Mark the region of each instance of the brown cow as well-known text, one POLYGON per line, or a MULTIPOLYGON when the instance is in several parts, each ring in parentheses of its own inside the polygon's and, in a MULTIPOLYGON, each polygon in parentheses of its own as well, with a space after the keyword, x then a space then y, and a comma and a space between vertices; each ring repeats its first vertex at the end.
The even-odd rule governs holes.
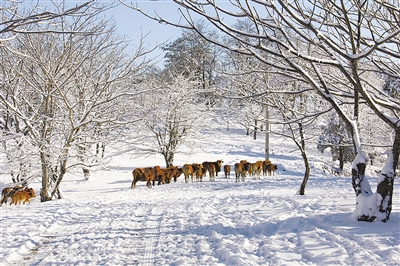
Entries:
POLYGON ((185 178, 185 182, 188 183, 189 177, 190 176, 193 183, 193 178, 195 174, 196 171, 200 169, 200 164, 196 163, 192 163, 194 164, 184 164, 182 168, 182 170, 184 174, 185 178))
POLYGON ((263 174, 264 176, 267 175, 267 171, 268 165, 272 164, 270 163, 272 162, 268 160, 264 160, 263 163, 263 174))
MULTIPOLYGON (((11 198, 14 193, 18 191, 24 190, 24 188, 24 187, 20 186, 17 186, 13 187, 7 187, 2 190, 1 201, 0 206, 4 204, 3 203, 7 204, 8 198, 11 198)), ((25 188, 25 189, 29 189, 27 188, 25 188)))
POLYGON ((249 163, 248 161, 247 165, 247 169, 249 174, 249 177, 253 177, 254 179, 255 171, 254 165, 253 163, 249 163))
POLYGON ((36 197, 36 195, 33 189, 31 188, 29 189, 21 190, 16 192, 11 196, 12 200, 10 204, 10 205, 15 204, 15 205, 23 203, 24 205, 27 201, 30 205, 30 199, 36 197))
POLYGON ((260 180, 261 173, 263 170, 263 161, 256 161, 258 162, 254 163, 254 169, 255 175, 257 175, 260 180))
POLYGON ((172 179, 173 177, 175 182, 176 182, 176 180, 182 172, 182 170, 179 175, 179 170, 178 166, 170 166, 165 169, 168 169, 166 176, 165 183, 171 183, 172 179))
POLYGON ((224 169, 225 177, 226 178, 230 177, 230 173, 231 169, 230 165, 224 165, 224 169))
POLYGON ((184 164, 182 168, 183 173, 185 178, 185 182, 188 183, 189 176, 191 176, 193 181, 193 173, 194 175, 193 166, 190 164, 184 164))
POLYGON ((202 165, 199 165, 199 169, 195 172, 196 180, 196 181, 201 182, 202 182, 203 177, 205 177, 207 170, 208 169, 203 168, 202 165))
POLYGON ((179 168, 177 167, 174 172, 172 176, 174 178, 174 182, 177 182, 177 179, 183 172, 182 168, 179 168))
POLYGON ((152 167, 148 167, 146 168, 136 168, 136 169, 132 171, 133 177, 132 186, 131 184, 131 189, 135 188, 138 181, 145 181, 147 182, 147 186, 148 188, 152 188, 152 182, 155 178, 155 169, 152 167))
POLYGON ((235 163, 235 170, 236 178, 236 182, 240 182, 240 177, 242 177, 242 181, 244 182, 245 180, 246 174, 248 170, 250 163, 245 160, 243 160, 239 162, 241 163, 235 163))
POLYGON ((156 166, 154 167, 155 171, 155 176, 153 182, 153 186, 154 186, 156 181, 158 181, 158 185, 169 183, 171 182, 173 175, 177 168, 177 166, 172 166, 165 168, 160 168, 160 166, 156 166))
POLYGON ((154 179, 152 181, 152 186, 155 186, 155 182, 158 181, 158 185, 160 185, 160 184, 165 182, 165 173, 163 168, 162 170, 160 166, 154 166, 154 171, 155 171, 154 175, 154 179))
POLYGON ((210 180, 211 182, 215 182, 215 178, 216 168, 214 164, 205 164, 207 165, 206 168, 209 173, 210 180))
POLYGON ((207 165, 212 164, 215 166, 215 172, 218 177, 218 172, 220 172, 222 167, 223 160, 218 160, 214 162, 209 162, 207 161, 202 163, 203 167, 206 168, 207 168, 207 165))
POLYGON ((277 171, 278 167, 278 166, 274 164, 270 163, 272 164, 268 164, 267 167, 267 169, 266 170, 269 176, 273 176, 276 169, 277 171))

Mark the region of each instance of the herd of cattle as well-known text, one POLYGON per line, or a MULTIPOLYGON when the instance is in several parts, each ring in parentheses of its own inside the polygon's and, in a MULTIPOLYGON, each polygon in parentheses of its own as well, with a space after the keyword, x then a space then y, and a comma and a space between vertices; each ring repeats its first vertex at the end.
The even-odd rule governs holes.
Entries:
MULTIPOLYGON (((222 166, 223 160, 218 160, 214 162, 208 162, 208 161, 201 163, 184 164, 183 167, 173 166, 165 168, 161 168, 160 166, 141 168, 137 168, 132 172, 133 178, 131 189, 135 188, 138 181, 143 181, 147 182, 147 187, 151 188, 158 181, 158 185, 171 183, 172 179, 176 182, 178 177, 183 174, 187 184, 191 178, 192 183, 196 178, 196 181, 201 182, 208 172, 209 177, 211 182, 215 182, 215 178, 222 169, 224 170, 225 178, 230 178, 231 166, 227 165, 222 166)), ((278 166, 273 164, 269 160, 259 161, 252 163, 243 160, 234 164, 234 169, 236 177, 236 182, 245 181, 247 173, 253 178, 260 178, 261 174, 266 175, 273 175, 278 166)), ((7 203, 8 199, 11 198, 10 205, 25 204, 26 202, 30 203, 30 199, 36 197, 35 191, 31 188, 19 186, 7 187, 2 190, 2 193, 0 206, 7 203)))
MULTIPOLYGON (((132 172, 133 176, 133 180, 131 185, 131 189, 135 188, 138 181, 143 181, 147 182, 147 187, 151 188, 157 181, 158 185, 171 183, 173 178, 175 183, 178 177, 183 174, 187 184, 190 178, 193 183, 195 178, 197 182, 201 182, 208 172, 209 177, 211 182, 215 182, 215 178, 222 169, 224 170, 225 178, 230 178, 231 166, 227 165, 222 166, 224 160, 218 160, 214 162, 207 161, 200 164, 199 163, 185 164, 180 168, 177 166, 172 166, 165 168, 161 168, 160 166, 140 168, 137 168, 132 172)), ((269 160, 259 161, 252 163, 243 160, 234 164, 234 169, 236 177, 236 182, 245 181, 247 173, 253 178, 260 178, 261 174, 266 175, 274 175, 275 170, 279 168, 269 160)))
POLYGON ((17 186, 13 187, 7 187, 2 190, 1 200, 0 205, 7 204, 8 199, 11 198, 11 200, 10 205, 15 204, 15 205, 23 203, 24 205, 26 202, 30 203, 30 199, 36 197, 36 195, 33 188, 31 188, 20 186, 17 186))

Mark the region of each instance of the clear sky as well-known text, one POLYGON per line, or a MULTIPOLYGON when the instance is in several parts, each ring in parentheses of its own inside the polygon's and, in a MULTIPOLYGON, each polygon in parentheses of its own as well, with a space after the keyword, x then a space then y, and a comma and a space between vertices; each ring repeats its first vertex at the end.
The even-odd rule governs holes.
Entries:
MULTIPOLYGON (((118 32, 128 36, 132 39, 135 44, 138 44, 141 35, 147 35, 144 40, 147 48, 151 48, 157 45, 165 42, 169 43, 177 38, 181 35, 182 29, 174 27, 169 25, 161 24, 148 18, 139 12, 129 8, 120 4, 116 7, 111 9, 106 12, 106 16, 112 16, 116 22, 118 32)), ((179 20, 180 16, 178 9, 178 5, 173 3, 171 0, 157 1, 140 0, 135 2, 126 2, 131 3, 149 14, 153 15, 155 11, 161 16, 174 21, 179 20)), ((163 57, 161 49, 158 49, 151 54, 152 58, 160 54, 159 60, 163 57)))
MULTIPOLYGON (((135 40, 139 40, 141 33, 148 34, 145 40, 149 48, 165 42, 169 43, 182 35, 182 29, 169 25, 161 24, 156 21, 150 19, 136 10, 127 7, 120 4, 116 7, 106 12, 106 14, 113 16, 116 21, 118 29, 118 32, 128 35, 135 40)), ((148 14, 154 16, 155 12, 164 19, 176 23, 186 24, 185 20, 178 10, 180 6, 171 0, 122 0, 126 3, 136 6, 148 14)), ((232 10, 232 6, 229 1, 221 0, 217 0, 219 5, 226 9, 232 10)), ((163 58, 162 49, 158 49, 151 54, 152 58, 160 54, 159 60, 163 58)), ((225 17, 222 15, 224 21, 230 24, 234 24, 237 18, 225 17)), ((198 15, 191 13, 193 20, 204 19, 198 15)))
MULTIPOLYGON (((128 36, 132 41, 134 45, 138 45, 142 35, 146 36, 144 40, 144 44, 146 48, 151 49, 161 44, 171 42, 182 35, 182 29, 173 26, 162 24, 150 19, 144 15, 137 11, 121 4, 118 0, 98 0, 95 2, 114 4, 118 6, 108 10, 103 13, 108 18, 113 18, 116 23, 118 33, 128 36)), ((184 19, 178 10, 181 7, 171 0, 121 0, 129 5, 133 5, 139 8, 149 15, 155 15, 155 12, 163 18, 172 22, 185 24, 184 19)), ((28 8, 36 5, 48 7, 53 12, 54 6, 51 0, 26 0, 21 2, 23 7, 28 8)), ((150 54, 151 58, 158 57, 157 60, 163 60, 163 51, 159 48, 150 54)), ((87 0, 64 0, 68 7, 73 7, 87 0)), ((230 4, 226 1, 220 0, 219 5, 230 4)), ((194 15, 194 19, 202 19, 202 17, 194 15)), ((63 0, 54 0, 59 4, 63 0)))

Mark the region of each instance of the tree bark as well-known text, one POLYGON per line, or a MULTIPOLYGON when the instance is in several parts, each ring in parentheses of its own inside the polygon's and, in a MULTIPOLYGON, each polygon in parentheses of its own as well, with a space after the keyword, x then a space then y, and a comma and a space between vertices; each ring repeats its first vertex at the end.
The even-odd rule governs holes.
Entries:
POLYGON ((58 177, 57 182, 51 195, 50 199, 52 199, 54 196, 56 192, 58 192, 59 187, 61 183, 66 172, 66 164, 67 164, 66 160, 64 160, 61 165, 60 173, 58 177))
POLYGON ((364 181, 366 164, 362 162, 360 162, 353 165, 352 172, 352 185, 355 192, 357 196, 364 192, 368 194, 369 193, 367 190, 363 190, 363 188, 362 184, 364 181))
POLYGON ((340 146, 339 151, 339 165, 340 173, 344 172, 343 171, 344 165, 344 152, 342 148, 340 146))
POLYGON ((392 208, 392 199, 393 195, 394 179, 396 175, 396 171, 399 158, 400 148, 400 128, 395 131, 395 138, 391 152, 384 168, 381 172, 377 188, 377 194, 380 195, 379 213, 379 219, 384 222, 386 222, 389 220, 392 208))
POLYGON ((302 156, 304 161, 305 167, 305 172, 302 184, 301 184, 299 192, 300 195, 305 195, 305 188, 309 178, 310 174, 310 167, 309 163, 308 158, 305 152, 302 152, 302 156))
POLYGON ((257 124, 257 120, 255 120, 254 134, 253 137, 255 141, 257 138, 257 131, 258 129, 257 124))
POLYGON ((366 165, 365 160, 361 160, 359 156, 364 156, 359 154, 358 155, 353 162, 352 171, 352 185, 354 190, 356 194, 356 210, 359 209, 357 219, 359 221, 365 221, 370 222, 374 221, 376 217, 374 209, 365 209, 365 205, 368 200, 365 198, 372 196, 373 194, 369 184, 365 177, 365 173, 366 165), (367 213, 363 212, 367 211, 367 213))
POLYGON ((89 180, 90 176, 90 169, 89 169, 85 167, 83 167, 82 170, 84 174, 84 180, 89 180))
POLYGON ((300 139, 301 147, 301 151, 305 167, 305 172, 302 184, 301 184, 299 193, 300 195, 304 195, 305 193, 305 188, 309 178, 310 174, 310 167, 308 159, 306 152, 306 144, 303 129, 303 125, 302 123, 298 123, 300 136, 301 140, 300 139))
POLYGON ((40 151, 40 155, 42 172, 42 185, 40 194, 41 200, 41 202, 44 202, 49 201, 48 191, 49 177, 47 162, 45 153, 43 152, 45 151, 40 151))
POLYGON ((164 158, 166 165, 166 167, 169 167, 173 165, 174 156, 174 152, 170 151, 165 152, 167 153, 163 153, 164 158))

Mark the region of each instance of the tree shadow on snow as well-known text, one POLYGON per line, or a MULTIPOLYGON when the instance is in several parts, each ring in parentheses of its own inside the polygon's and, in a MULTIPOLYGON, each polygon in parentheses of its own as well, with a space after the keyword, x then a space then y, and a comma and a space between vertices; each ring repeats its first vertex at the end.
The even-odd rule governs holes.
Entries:
POLYGON ((320 234, 339 235, 347 239, 354 239, 360 236, 367 237, 371 235, 377 235, 380 237, 391 237, 397 239, 400 235, 399 223, 400 223, 400 212, 393 212, 388 223, 378 222, 369 223, 356 221, 351 218, 351 213, 333 213, 321 215, 314 215, 307 217, 289 217, 288 219, 257 223, 252 225, 236 226, 227 226, 221 223, 200 225, 195 227, 191 227, 186 231, 173 231, 172 234, 187 235, 198 234, 196 235, 207 236, 211 239, 219 235, 223 236, 236 236, 240 235, 246 238, 253 238, 262 235, 266 237, 270 237, 276 235, 286 235, 290 234, 303 235, 310 233, 320 232, 320 234))

